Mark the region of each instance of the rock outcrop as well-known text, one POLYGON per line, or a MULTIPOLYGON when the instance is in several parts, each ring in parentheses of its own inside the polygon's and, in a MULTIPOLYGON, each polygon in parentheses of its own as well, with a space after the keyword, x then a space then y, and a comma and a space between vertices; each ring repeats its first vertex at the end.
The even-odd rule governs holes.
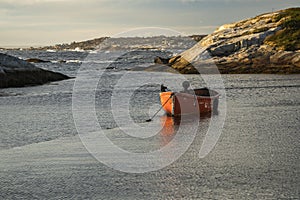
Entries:
POLYGON ((15 87, 21 87, 31 85, 38 85, 53 81, 58 81, 70 78, 71 77, 55 72, 53 72, 36 67, 32 64, 20 59, 6 54, 0 53, 0 88, 15 87))
POLYGON ((213 33, 207 36, 190 49, 180 54, 181 58, 176 57, 169 59, 168 65, 181 73, 199 73, 199 69, 206 73, 208 69, 209 73, 213 67, 217 66, 221 73, 282 73, 286 74, 293 73, 300 73, 300 12, 300 8, 294 8, 265 14, 235 23, 223 25, 213 33))

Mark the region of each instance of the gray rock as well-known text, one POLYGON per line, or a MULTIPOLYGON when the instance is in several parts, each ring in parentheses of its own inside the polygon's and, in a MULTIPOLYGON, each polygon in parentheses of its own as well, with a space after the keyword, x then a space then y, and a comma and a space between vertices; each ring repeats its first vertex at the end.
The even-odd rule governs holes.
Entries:
POLYGON ((239 51, 239 50, 243 48, 247 48, 251 49, 254 46, 258 46, 262 45, 266 37, 273 34, 281 29, 281 27, 275 27, 277 28, 272 28, 262 32, 248 35, 243 35, 236 37, 235 36, 237 35, 229 36, 226 40, 218 41, 216 42, 207 47, 207 49, 211 54, 213 56, 227 56, 239 51))
POLYGON ((0 53, 0 88, 13 87, 21 87, 31 85, 38 85, 53 81, 58 81, 71 78, 58 72, 53 72, 36 67, 32 64, 20 59, 6 54, 0 53))

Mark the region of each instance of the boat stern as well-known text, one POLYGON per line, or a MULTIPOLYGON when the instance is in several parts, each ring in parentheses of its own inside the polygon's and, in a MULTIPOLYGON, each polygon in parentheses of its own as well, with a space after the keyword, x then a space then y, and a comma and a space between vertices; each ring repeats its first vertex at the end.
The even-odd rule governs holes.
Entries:
POLYGON ((160 99, 161 105, 162 105, 164 110, 167 114, 171 116, 172 114, 173 116, 173 98, 172 98, 174 93, 170 91, 166 91, 168 92, 161 92, 160 95, 160 99))

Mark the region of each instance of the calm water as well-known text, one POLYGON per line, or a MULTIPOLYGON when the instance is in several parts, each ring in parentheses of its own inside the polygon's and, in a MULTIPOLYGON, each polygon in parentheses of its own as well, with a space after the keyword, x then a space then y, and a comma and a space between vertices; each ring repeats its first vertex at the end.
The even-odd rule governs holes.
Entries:
MULTIPOLYGON (((33 87, 0 89, 0 160, 0 197, 4 199, 28 198, 80 198, 103 199, 299 199, 299 169, 300 91, 300 75, 222 75, 226 91, 227 108, 226 119, 222 134, 213 150, 205 158, 199 159, 198 154, 212 117, 200 119, 198 133, 187 152, 171 165, 157 171, 140 174, 133 174, 116 171, 99 162, 88 153, 79 139, 72 116, 72 96, 74 79, 33 87)), ((108 49, 99 60, 98 54, 88 54, 84 52, 54 52, 10 51, 9 53, 23 58, 38 57, 53 62, 37 65, 44 68, 61 72, 74 77, 81 66, 85 62, 84 72, 92 77, 96 69, 102 74, 96 89, 96 114, 102 129, 113 142, 124 149, 134 152, 146 152, 161 148, 172 140, 177 132, 179 122, 165 116, 161 111, 151 124, 162 129, 156 136, 146 139, 133 139, 119 133, 112 111, 111 101, 114 90, 125 96, 132 88, 127 86, 116 88, 118 82, 127 70, 136 66, 148 66, 156 55, 169 56, 188 47, 174 46, 167 51, 163 48, 147 50, 138 48, 120 53, 120 49, 108 49), (68 61, 63 63, 55 62, 60 60, 68 61)), ((150 83, 144 85, 134 92, 130 100, 130 115, 134 121, 141 126, 145 126, 144 120, 148 119, 159 107, 158 100, 159 84, 150 83)), ((160 80, 175 89, 180 88, 181 81, 175 77, 151 73, 141 73, 142 79, 162 76, 160 80)), ((184 78, 189 79, 194 87, 206 85, 198 75, 185 75, 184 78)), ((187 122, 185 135, 190 134, 187 122)), ((111 157, 118 163, 119 157, 111 157)), ((156 40, 155 44, 161 42, 156 40)))

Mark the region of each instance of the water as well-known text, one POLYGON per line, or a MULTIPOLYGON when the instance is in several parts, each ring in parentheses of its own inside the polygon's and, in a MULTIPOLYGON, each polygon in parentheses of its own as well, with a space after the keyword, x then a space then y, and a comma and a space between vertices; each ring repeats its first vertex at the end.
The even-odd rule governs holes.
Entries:
MULTIPOLYGON (((185 154, 172 164, 160 170, 141 174, 132 174, 116 171, 99 162, 88 153, 79 138, 74 123, 72 113, 72 96, 74 79, 33 87, 0 89, 0 108, 0 159, 0 197, 4 199, 27 198, 79 198, 110 199, 299 199, 299 159, 300 75, 222 75, 226 89, 227 113, 222 134, 213 150, 203 160, 197 156, 212 117, 204 118, 200 120, 197 136, 185 154)), ((7 53, 25 58, 36 57, 52 61, 67 60, 71 61, 64 63, 55 62, 36 64, 41 67, 61 72, 74 77, 84 62, 89 68, 85 72, 89 75, 97 70, 102 74, 96 90, 96 110, 97 118, 106 135, 116 144, 124 149, 134 152, 148 152, 161 148, 170 142, 178 129, 178 122, 159 113, 150 124, 144 123, 159 107, 158 100, 159 84, 150 83, 136 90, 130 101, 130 117, 139 125, 162 129, 156 136, 144 140, 129 137, 119 132, 111 108, 111 95, 118 80, 134 66, 148 66, 156 55, 167 56, 185 49, 177 46, 172 49, 131 49, 129 53, 120 54, 119 50, 110 49, 99 63, 93 56, 86 60, 87 52, 57 52, 11 51, 7 53), (117 62, 111 62, 112 58, 117 58, 117 62)), ((197 75, 183 75, 195 86, 205 85, 202 79, 197 75)), ((133 88, 127 87, 117 89, 122 96, 133 88)), ((182 82, 173 80, 173 86, 170 82, 171 88, 179 87, 182 82)), ((144 79, 158 75, 154 73, 142 74, 144 79)), ((112 155, 111 159, 118 163, 122 158, 112 155)), ((163 76, 166 83, 172 81, 172 76, 163 76)), ((184 134, 191 134, 187 122, 184 134)))

